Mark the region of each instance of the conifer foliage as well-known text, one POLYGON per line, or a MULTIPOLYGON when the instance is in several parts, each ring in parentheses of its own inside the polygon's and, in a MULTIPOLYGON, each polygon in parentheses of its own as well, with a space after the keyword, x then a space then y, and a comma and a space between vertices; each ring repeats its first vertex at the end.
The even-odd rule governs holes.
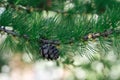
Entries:
POLYGON ((55 60, 59 58, 63 58, 64 59, 70 55, 84 55, 90 58, 92 57, 91 53, 106 53, 110 51, 112 49, 115 53, 119 54, 120 52, 120 34, 119 36, 120 30, 120 1, 118 0, 0 0, 0 7, 6 9, 0 15, 0 35, 2 36, 6 36, 4 40, 0 42, 0 54, 4 53, 15 52, 13 53, 19 52, 31 54, 34 59, 38 59, 45 58, 49 60, 55 60))

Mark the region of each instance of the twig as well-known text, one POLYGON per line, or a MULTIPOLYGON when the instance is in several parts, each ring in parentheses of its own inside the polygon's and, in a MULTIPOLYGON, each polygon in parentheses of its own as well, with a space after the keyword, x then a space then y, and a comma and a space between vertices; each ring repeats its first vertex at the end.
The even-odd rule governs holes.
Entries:
POLYGON ((7 30, 4 26, 1 26, 0 29, 0 31, 7 32, 5 33, 10 34, 14 36, 18 36, 20 35, 15 32, 16 31, 11 30, 7 30))
POLYGON ((107 37, 115 31, 112 29, 109 30, 107 30, 101 33, 92 33, 87 35, 83 37, 83 40, 86 41, 90 39, 94 39, 100 37, 107 37))

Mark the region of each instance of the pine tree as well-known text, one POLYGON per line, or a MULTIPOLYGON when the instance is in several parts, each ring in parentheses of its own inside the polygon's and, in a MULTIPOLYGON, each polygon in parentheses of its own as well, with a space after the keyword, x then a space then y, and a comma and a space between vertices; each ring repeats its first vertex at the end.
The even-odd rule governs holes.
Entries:
POLYGON ((106 54, 112 49, 117 56, 120 52, 120 38, 119 34, 120 32, 119 28, 120 24, 120 2, 117 0, 0 0, 0 7, 5 9, 3 13, 0 14, 0 35, 5 37, 3 41, 1 41, 0 48, 0 54, 12 52, 14 53, 19 52, 23 53, 26 52, 31 55, 32 53, 33 59, 40 59, 44 58, 50 60, 65 59, 68 63, 72 62, 71 58, 75 55, 84 55, 91 59, 92 58, 92 54, 90 53, 101 53, 106 54))

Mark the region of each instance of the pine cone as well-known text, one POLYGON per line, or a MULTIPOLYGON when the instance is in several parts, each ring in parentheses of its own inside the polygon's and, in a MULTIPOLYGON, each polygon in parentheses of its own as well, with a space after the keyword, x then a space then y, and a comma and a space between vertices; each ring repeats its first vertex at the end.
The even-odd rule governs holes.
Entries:
POLYGON ((55 60, 59 58, 59 51, 54 45, 50 44, 43 44, 41 47, 41 53, 43 57, 49 60, 55 60))

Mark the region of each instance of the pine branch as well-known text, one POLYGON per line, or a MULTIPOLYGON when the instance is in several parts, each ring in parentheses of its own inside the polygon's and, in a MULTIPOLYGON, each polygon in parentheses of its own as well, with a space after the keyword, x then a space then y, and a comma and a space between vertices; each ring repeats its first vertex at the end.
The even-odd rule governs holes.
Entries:
MULTIPOLYGON (((107 30, 101 33, 91 33, 87 35, 82 38, 84 40, 82 41, 87 41, 91 39, 95 39, 99 37, 107 37, 115 32, 113 29, 109 29, 111 30, 107 30)), ((0 31, 2 31, 8 34, 12 34, 10 35, 18 37, 23 37, 24 39, 28 40, 31 38, 29 36, 25 34, 23 36, 19 36, 21 35, 19 34, 13 30, 9 30, 2 26, 0 27, 0 31)), ((37 41, 41 42, 39 43, 50 44, 60 45, 61 43, 61 41, 57 40, 49 40, 41 38, 37 41)), ((63 44, 70 44, 75 42, 72 40, 71 40, 66 43, 63 44)), ((120 31, 116 31, 117 33, 120 31)))
MULTIPOLYGON (((29 6, 16 5, 8 3, 9 2, 0 2, 0 7, 11 8, 12 8, 17 11, 22 10, 22 11, 26 11, 28 13, 35 12, 44 11, 42 10, 50 11, 63 14, 81 14, 81 12, 76 12, 72 13, 74 12, 65 11, 57 10, 49 9, 49 10, 44 8, 40 8, 29 6)), ((48 3, 49 5, 51 4, 49 3, 48 3)))
MULTIPOLYGON (((0 1, 0 5, 1 7, 12 8, 15 10, 22 10, 28 12, 26 13, 36 12, 40 12, 44 10, 49 11, 56 12, 54 13, 68 14, 76 14, 74 15, 78 14, 78 15, 82 13, 84 13, 79 11, 80 10, 76 11, 67 11, 61 10, 49 9, 49 6, 50 8, 52 4, 52 0, 47 0, 46 3, 42 4, 44 3, 41 3, 39 7, 26 6, 20 5, 16 5, 12 3, 10 3, 6 1, 0 1), (44 6, 42 5, 46 5, 47 7, 48 8, 44 8, 44 6)), ((99 9, 97 10, 99 12, 96 12, 97 14, 104 13, 106 10, 105 4, 107 5, 110 7, 113 7, 114 5, 118 5, 120 4, 116 3, 117 2, 113 0, 107 1, 106 0, 104 4, 104 2, 103 1, 104 5, 100 6, 100 5, 102 1, 98 1, 98 3, 96 0, 94 1, 90 2, 92 3, 86 2, 86 4, 82 4, 81 8, 82 7, 87 7, 85 8, 89 10, 85 11, 85 13, 88 12, 89 14, 89 11, 93 11, 92 12, 96 11, 96 8, 94 8, 95 7, 96 7, 99 9), (115 3, 112 5, 110 5, 110 2, 115 3), (93 3, 94 5, 94 7, 93 7, 92 6, 93 3), (108 4, 107 3, 108 1, 108 4)), ((72 3, 74 3, 74 1, 69 1, 72 3)))
MULTIPOLYGON (((6 11, 0 16, 0 26, 1 24, 0 31, 2 31, 3 32, 19 38, 19 43, 15 43, 18 45, 20 45, 20 47, 25 48, 27 47, 28 51, 29 49, 32 54, 33 53, 35 52, 31 52, 33 49, 38 52, 38 48, 40 48, 40 52, 42 49, 42 56, 48 59, 54 59, 58 58, 58 52, 57 45, 59 45, 61 46, 60 50, 64 45, 64 48, 68 47, 67 48, 62 50, 66 52, 68 48, 69 50, 72 49, 72 51, 76 52, 76 48, 79 52, 80 49, 80 53, 82 52, 88 56, 91 54, 87 54, 85 50, 89 50, 92 52, 94 52, 94 48, 89 45, 89 42, 92 40, 99 38, 99 41, 102 43, 101 38, 104 40, 107 40, 103 38, 105 38, 111 35, 113 40, 115 34, 119 33, 119 30, 115 30, 119 25, 118 23, 120 19, 119 14, 119 9, 118 7, 116 11, 116 7, 111 9, 111 8, 106 9, 105 14, 99 16, 99 17, 96 22, 92 16, 91 19, 88 19, 89 16, 87 15, 60 15, 63 14, 81 14, 80 12, 76 13, 77 10, 76 7, 74 9, 66 11, 54 10, 39 7, 27 6, 17 5, 6 2, 0 2, 1 3, 0 6, 5 7, 6 7, 6 11), (62 13, 60 14, 56 14, 51 17, 44 18, 43 13, 39 13, 37 12, 42 11, 44 10, 49 11, 53 11, 57 13, 62 13), (5 27, 9 26, 10 25, 13 29, 14 30, 10 30, 5 27), (19 13, 19 11, 27 11, 22 13, 19 13), (26 41, 30 44, 24 44, 25 42, 26 41), (30 14, 25 14, 28 13, 32 13, 30 14), (53 55, 52 52, 55 52, 53 55), (86 44, 87 41, 88 44, 86 44), (73 46, 71 45, 74 44, 73 46), (78 45, 80 46, 75 46, 78 45), (83 48, 84 45, 84 50, 83 48)), ((9 43, 10 43, 10 40, 5 41, 9 43)), ((104 44, 102 44, 102 48, 104 48, 104 44)), ((48 2, 47 4, 51 5, 52 4, 48 2)), ((9 44, 5 46, 8 46, 8 48, 10 44, 9 44)), ((6 36, 10 38, 12 37, 6 36)), ((20 51, 25 50, 23 49, 20 51)), ((117 47, 119 47, 118 44, 117 47)))

